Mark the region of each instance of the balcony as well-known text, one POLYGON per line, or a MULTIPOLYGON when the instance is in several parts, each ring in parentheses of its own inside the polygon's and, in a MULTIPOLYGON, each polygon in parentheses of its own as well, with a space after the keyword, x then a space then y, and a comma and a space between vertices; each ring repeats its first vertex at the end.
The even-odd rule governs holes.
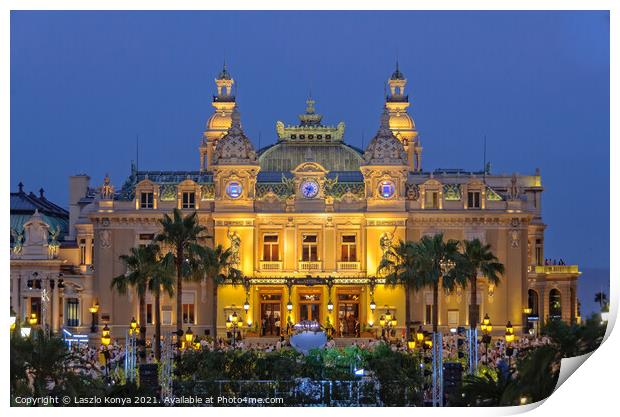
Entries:
POLYGON ((298 269, 299 271, 310 272, 317 272, 322 270, 322 262, 320 261, 299 261, 298 264, 298 269))
POLYGON ((360 262, 337 262, 337 270, 343 272, 355 272, 360 271, 360 262))
POLYGON ((259 267, 260 266, 260 271, 281 271, 282 269, 282 261, 260 261, 259 267))
POLYGON ((578 265, 537 265, 534 269, 534 273, 545 274, 578 274, 579 272, 578 265))

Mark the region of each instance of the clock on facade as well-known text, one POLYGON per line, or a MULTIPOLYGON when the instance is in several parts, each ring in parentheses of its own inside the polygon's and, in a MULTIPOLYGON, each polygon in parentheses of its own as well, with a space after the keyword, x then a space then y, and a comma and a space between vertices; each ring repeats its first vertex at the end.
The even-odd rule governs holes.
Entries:
POLYGON ((383 198, 387 199, 392 197, 394 194, 395 189, 394 184, 392 181, 384 180, 386 181, 381 181, 379 185, 379 195, 383 198))
POLYGON ((243 189, 241 183, 240 183, 236 181, 232 181, 227 184, 226 188, 226 192, 229 197, 233 199, 236 199, 240 197, 243 189))
POLYGON ((319 185, 316 181, 312 180, 307 180, 303 182, 302 183, 300 189, 302 193, 302 195, 306 198, 312 198, 316 197, 319 191, 319 185))

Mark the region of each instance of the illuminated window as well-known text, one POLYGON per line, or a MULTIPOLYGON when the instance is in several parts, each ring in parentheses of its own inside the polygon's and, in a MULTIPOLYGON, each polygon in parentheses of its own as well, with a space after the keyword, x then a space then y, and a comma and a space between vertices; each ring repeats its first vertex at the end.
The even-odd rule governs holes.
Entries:
POLYGON ((318 240, 317 235, 308 235, 302 235, 302 261, 309 261, 311 262, 318 261, 318 240))
POLYGON ((279 238, 277 234, 265 234, 263 237, 263 261, 279 261, 279 238))
POLYGON ((181 313, 182 315, 182 322, 185 324, 195 324, 195 310, 196 296, 195 292, 191 291, 183 291, 181 299, 182 307, 181 313))
POLYGON ((185 209, 194 209, 195 207, 195 192, 192 191, 182 192, 182 208, 185 209))
POLYGON ((425 208, 432 209, 438 209, 439 207, 439 191, 427 190, 425 193, 425 208))
POLYGON ((343 235, 341 242, 341 262, 357 262, 356 243, 356 235, 343 235))
POLYGON ((86 263, 86 240, 84 239, 80 239, 79 247, 80 249, 80 263, 81 265, 85 265, 86 263))
POLYGON ((145 209, 152 209, 154 206, 154 196, 153 192, 141 192, 140 197, 140 208, 145 209))
POLYGON ((481 193, 478 191, 469 191, 468 194, 468 208, 481 208, 481 193))
POLYGON ((68 298, 66 301, 66 322, 67 326, 74 327, 79 326, 79 300, 76 298, 68 298))
POLYGON ((543 265, 543 252, 542 239, 536 239, 535 255, 536 257, 536 265, 543 265))

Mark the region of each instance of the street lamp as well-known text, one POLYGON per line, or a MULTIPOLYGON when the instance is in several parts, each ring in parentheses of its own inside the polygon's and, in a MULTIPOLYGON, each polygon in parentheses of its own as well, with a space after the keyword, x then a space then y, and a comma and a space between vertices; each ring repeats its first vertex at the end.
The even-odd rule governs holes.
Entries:
POLYGON ((185 339, 186 345, 187 347, 191 347, 194 339, 194 335, 192 329, 191 331, 191 327, 188 327, 187 331, 185 333, 185 339))
POLYGON ((510 321, 508 321, 506 325, 505 338, 507 345, 506 350, 506 354, 508 357, 508 366, 510 369, 511 363, 511 358, 514 352, 514 348, 511 344, 514 340, 515 336, 513 327, 510 321))
POLYGON ((240 319, 235 310, 227 319, 226 322, 226 328, 229 330, 233 329, 232 330, 232 346, 235 347, 236 343, 236 338, 237 328, 239 327, 240 323, 240 319))
POLYGON ((386 340, 389 340, 389 336, 391 335, 392 330, 396 327, 397 323, 396 317, 390 311, 386 306, 387 310, 385 314, 381 316, 379 321, 382 328, 383 334, 386 340))
POLYGON ((332 310, 333 312, 334 306, 331 300, 330 299, 327 305, 327 309, 331 314, 332 310))
POLYGON ((373 315, 376 308, 376 304, 374 300, 375 299, 371 300, 370 305, 371 313, 372 311, 373 315))
POLYGON ((10 328, 11 332, 15 330, 16 326, 16 316, 12 313, 11 312, 10 319, 10 328))
POLYGON ((96 333, 97 330, 96 325, 96 315, 99 309, 99 305, 97 303, 89 307, 89 311, 91 314, 91 333, 96 333))
POLYGON ((33 327, 36 326, 38 321, 36 313, 31 313, 30 317, 28 320, 28 322, 32 328, 33 327))
POLYGON ((250 307, 249 300, 248 302, 247 298, 243 306, 244 310, 246 314, 246 316, 248 312, 250 307))
POLYGON ((293 305, 291 301, 289 300, 287 303, 287 309, 289 313, 292 312, 293 308, 293 305))
POLYGON ((138 324, 134 316, 132 319, 130 323, 130 333, 132 334, 136 333, 135 334, 139 333, 139 331, 138 324))
POLYGON ((514 330, 512 325, 510 321, 509 320, 506 326, 505 339, 507 343, 512 343, 514 340, 515 335, 514 334, 514 330))
POLYGON ((101 341, 102 345, 107 346, 110 344, 111 340, 110 334, 110 330, 107 324, 106 324, 102 330, 102 332, 101 341))
POLYGON ((488 367, 488 347, 491 341, 491 336, 490 334, 492 330, 492 325, 489 318, 488 314, 486 314, 482 322, 481 327, 483 334, 482 341, 485 345, 485 363, 488 367))

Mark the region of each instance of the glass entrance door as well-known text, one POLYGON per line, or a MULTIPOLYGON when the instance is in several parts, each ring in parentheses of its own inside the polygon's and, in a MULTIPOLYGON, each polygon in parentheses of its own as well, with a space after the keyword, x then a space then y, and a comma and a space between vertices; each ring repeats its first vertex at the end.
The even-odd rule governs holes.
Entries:
POLYGON ((320 323, 320 304, 316 303, 310 303, 306 304, 300 304, 300 321, 315 321, 320 323))
POLYGON ((260 331, 261 336, 280 336, 281 328, 281 294, 261 294, 261 304, 260 331))
POLYGON ((317 323, 321 323, 320 311, 321 309, 321 297, 320 293, 316 292, 310 293, 300 293, 299 298, 299 321, 316 321, 317 323))
POLYGON ((359 337, 360 335, 359 304, 359 294, 349 293, 339 294, 337 297, 338 301, 338 321, 336 329, 340 337, 359 337))

